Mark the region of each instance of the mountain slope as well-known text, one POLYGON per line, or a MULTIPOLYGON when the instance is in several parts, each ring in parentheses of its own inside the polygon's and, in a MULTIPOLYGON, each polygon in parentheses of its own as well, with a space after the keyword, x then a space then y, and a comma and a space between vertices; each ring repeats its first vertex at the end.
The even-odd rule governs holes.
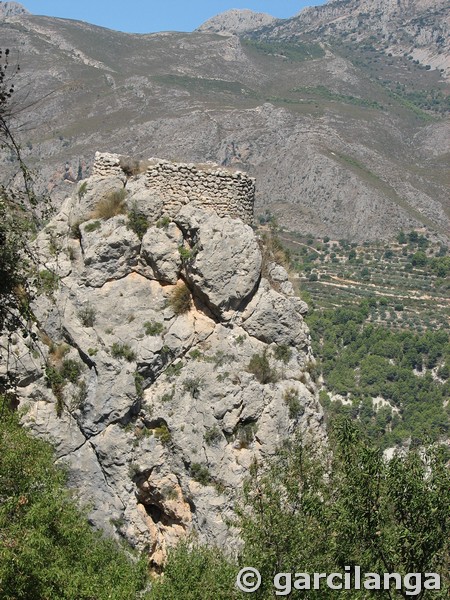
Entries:
POLYGON ((18 116, 17 125, 29 162, 41 171, 57 199, 70 193, 70 181, 88 174, 96 148, 132 155, 200 162, 211 160, 225 166, 243 168, 257 178, 257 213, 269 209, 277 214, 282 225, 299 232, 360 240, 386 238, 403 228, 426 227, 444 238, 450 230, 450 208, 447 171, 450 143, 446 84, 439 70, 423 68, 407 57, 388 57, 386 52, 337 36, 335 40, 316 32, 297 33, 289 43, 290 30, 301 17, 253 33, 248 39, 211 33, 134 35, 111 31, 80 22, 24 15, 0 23, 3 44, 10 46, 21 65, 16 103, 33 105, 18 116))
POLYGON ((322 39, 339 38, 344 41, 349 39, 360 44, 368 40, 386 53, 401 56, 406 52, 422 64, 443 70, 445 76, 450 78, 450 10, 448 0, 333 0, 324 5, 305 8, 295 17, 273 25, 264 34, 283 39, 307 33, 322 39))

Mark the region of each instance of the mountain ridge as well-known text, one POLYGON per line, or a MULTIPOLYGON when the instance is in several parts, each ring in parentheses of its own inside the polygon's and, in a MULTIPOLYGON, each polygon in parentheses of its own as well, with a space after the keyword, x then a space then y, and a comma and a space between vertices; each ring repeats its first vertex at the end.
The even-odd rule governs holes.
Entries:
POLYGON ((371 41, 384 48, 387 54, 401 55, 407 53, 424 65, 428 64, 434 68, 442 69, 446 78, 450 77, 450 14, 448 2, 441 0, 331 0, 323 5, 304 8, 295 16, 280 23, 276 23, 263 30, 263 36, 272 35, 279 37, 294 36, 304 33, 319 35, 323 38, 331 37, 337 34, 348 36, 352 35, 360 43, 375 35, 377 39, 371 41))
MULTIPOLYGON (((348 35, 320 38, 298 31, 290 42, 286 22, 241 36, 201 32, 137 35, 120 33, 75 21, 23 15, 0 24, 5 45, 20 48, 21 71, 17 83, 17 102, 32 90, 36 103, 16 121, 27 160, 40 171, 58 203, 79 175, 88 176, 96 148, 142 157, 158 156, 188 162, 212 161, 227 167, 244 169, 257 178, 256 204, 258 212, 273 211, 282 225, 303 233, 360 240, 393 237, 400 228, 425 227, 445 239, 450 229, 447 169, 449 148, 448 86, 440 70, 424 67, 410 55, 390 56, 385 48, 377 48, 370 42, 352 41, 348 35), (31 121, 33 129, 23 129, 31 121)), ((6 155, 2 164, 9 167, 6 155)))

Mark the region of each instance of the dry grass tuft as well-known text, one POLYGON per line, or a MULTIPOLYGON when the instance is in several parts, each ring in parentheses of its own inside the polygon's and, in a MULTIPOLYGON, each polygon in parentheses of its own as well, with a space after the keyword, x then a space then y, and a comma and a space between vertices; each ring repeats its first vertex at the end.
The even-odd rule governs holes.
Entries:
POLYGON ((120 167, 128 177, 135 176, 139 174, 145 173, 148 168, 150 164, 150 160, 138 160, 131 157, 125 156, 120 157, 120 167))
POLYGON ((173 310, 176 315, 184 314, 190 310, 192 302, 191 294, 189 289, 183 282, 181 285, 177 285, 173 291, 170 297, 169 302, 173 310))
POLYGON ((54 344, 52 341, 49 350, 49 354, 51 358, 51 362, 54 364, 60 364, 65 356, 69 352, 70 348, 67 344, 63 343, 59 344, 54 344))
POLYGON ((124 187, 123 189, 111 192, 101 199, 91 214, 89 219, 93 219, 97 218, 106 220, 118 215, 126 213, 126 191, 124 187))

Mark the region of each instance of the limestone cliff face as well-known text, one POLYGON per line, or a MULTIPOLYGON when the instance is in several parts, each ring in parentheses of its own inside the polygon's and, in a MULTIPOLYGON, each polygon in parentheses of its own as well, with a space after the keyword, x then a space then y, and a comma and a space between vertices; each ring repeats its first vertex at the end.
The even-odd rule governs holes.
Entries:
POLYGON ((90 508, 92 523, 127 539, 133 546, 147 550, 156 568, 163 562, 168 547, 194 529, 202 539, 230 548, 235 540, 224 522, 233 514, 233 502, 253 459, 269 457, 282 442, 298 430, 322 444, 325 439, 322 413, 310 373, 314 361, 307 327, 302 319, 308 307, 294 295, 286 271, 267 256, 251 227, 228 215, 220 216, 199 201, 184 204, 171 219, 164 215, 164 201, 148 185, 145 173, 128 179, 121 173, 97 175, 81 183, 37 239, 36 250, 49 272, 42 275, 40 294, 33 306, 39 324, 40 348, 31 355, 17 338, 15 354, 21 404, 27 410, 23 422, 37 435, 47 438, 55 445, 57 460, 68 465, 71 485, 90 508), (124 198, 127 211, 133 208, 146 215, 149 226, 142 239, 131 229, 128 215, 100 216, 100 204, 124 198))

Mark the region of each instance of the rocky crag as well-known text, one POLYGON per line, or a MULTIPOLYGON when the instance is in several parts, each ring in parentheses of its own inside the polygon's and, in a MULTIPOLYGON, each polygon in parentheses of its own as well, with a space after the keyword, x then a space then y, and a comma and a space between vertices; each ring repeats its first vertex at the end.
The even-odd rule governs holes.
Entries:
POLYGON ((221 13, 209 19, 200 26, 196 31, 200 32, 217 33, 225 34, 227 33, 240 34, 262 27, 274 24, 278 19, 266 13, 260 13, 247 9, 232 9, 221 13))
POLYGON ((30 14, 28 10, 26 9, 20 4, 16 2, 0 2, 0 19, 11 18, 19 15, 30 14))
MULTIPOLYGON (((317 399, 309 334, 303 319, 308 307, 296 296, 285 269, 276 263, 250 226, 222 208, 219 216, 214 207, 190 190, 175 212, 167 214, 167 202, 149 182, 148 172, 128 177, 112 155, 98 155, 94 175, 82 182, 36 239, 36 252, 43 264, 33 308, 40 342, 31 352, 17 336, 8 368, 16 372, 20 404, 25 411, 24 422, 35 434, 53 442, 58 462, 67 465, 70 484, 90 511, 91 522, 147 552, 155 569, 162 565, 168 548, 193 530, 202 539, 231 549, 236 540, 227 527, 237 493, 254 459, 269 457, 282 442, 298 431, 322 444, 325 440, 322 412, 317 399)), ((238 187, 247 178, 241 173, 234 180, 238 187)), ((227 194, 226 176, 221 191, 227 194)))

